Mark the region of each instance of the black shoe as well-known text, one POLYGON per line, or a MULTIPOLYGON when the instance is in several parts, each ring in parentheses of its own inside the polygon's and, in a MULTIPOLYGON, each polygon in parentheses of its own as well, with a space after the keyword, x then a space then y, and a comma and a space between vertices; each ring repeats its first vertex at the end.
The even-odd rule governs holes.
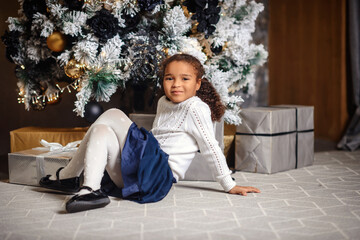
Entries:
POLYGON ((59 172, 64 168, 62 167, 57 170, 56 175, 57 180, 50 180, 51 175, 47 175, 46 177, 41 178, 39 184, 43 187, 55 190, 66 192, 74 193, 79 191, 80 187, 80 178, 78 177, 71 178, 59 180, 59 172))
POLYGON ((72 213, 89 210, 104 207, 110 203, 110 201, 109 197, 100 190, 93 191, 90 187, 84 186, 80 188, 83 189, 87 189, 92 192, 91 193, 82 195, 78 195, 78 194, 72 197, 66 204, 66 208, 67 212, 72 213))

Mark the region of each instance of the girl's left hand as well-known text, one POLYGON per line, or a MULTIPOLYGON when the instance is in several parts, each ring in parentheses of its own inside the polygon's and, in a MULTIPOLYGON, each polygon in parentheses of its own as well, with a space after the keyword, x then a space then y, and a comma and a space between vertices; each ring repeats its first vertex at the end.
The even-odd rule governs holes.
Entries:
POLYGON ((252 192, 256 193, 260 193, 260 190, 254 187, 244 186, 236 186, 230 190, 229 193, 232 194, 240 194, 244 196, 247 196, 247 193, 252 193, 252 192))

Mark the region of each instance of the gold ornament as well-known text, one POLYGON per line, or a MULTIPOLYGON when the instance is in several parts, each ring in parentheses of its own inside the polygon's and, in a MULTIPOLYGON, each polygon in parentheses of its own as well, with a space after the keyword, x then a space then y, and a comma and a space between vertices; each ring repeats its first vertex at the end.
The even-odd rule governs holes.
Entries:
POLYGON ((166 57, 168 56, 169 48, 163 48, 162 52, 163 51, 165 53, 166 57))
POLYGON ((200 40, 200 44, 202 47, 203 51, 206 55, 208 58, 212 57, 213 54, 211 50, 211 46, 208 40, 209 39, 203 38, 200 40))
POLYGON ((197 26, 200 24, 197 22, 193 24, 191 30, 192 33, 195 34, 197 33, 197 26))
POLYGON ((76 60, 72 59, 71 59, 64 68, 65 74, 69 77, 73 79, 79 78, 82 74, 83 76, 86 66, 83 64, 78 63, 76 60))
POLYGON ((62 33, 58 32, 53 32, 47 39, 47 45, 49 49, 55 52, 61 52, 65 49, 66 43, 66 39, 64 35, 62 33))
POLYGON ((185 17, 190 18, 192 17, 193 13, 189 12, 187 7, 183 5, 182 8, 182 9, 184 13, 185 17))

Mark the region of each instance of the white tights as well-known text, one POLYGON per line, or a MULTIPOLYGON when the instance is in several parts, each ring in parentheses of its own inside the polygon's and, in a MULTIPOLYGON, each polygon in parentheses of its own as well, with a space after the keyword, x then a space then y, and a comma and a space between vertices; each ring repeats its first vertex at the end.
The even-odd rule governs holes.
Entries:
MULTIPOLYGON (((94 190, 99 190, 101 181, 105 168, 111 179, 119 188, 123 188, 123 181, 121 173, 121 164, 120 160, 121 152, 124 146, 129 128, 132 122, 121 110, 113 108, 105 112, 91 125, 83 139, 77 151, 72 159, 66 167, 60 171, 59 179, 73 178, 80 175, 83 170, 84 172, 84 180, 83 185, 90 187, 94 190)), ((88 193, 88 190, 81 190, 79 194, 83 194, 88 193)), ((53 175, 51 179, 55 180, 57 178, 53 175)))

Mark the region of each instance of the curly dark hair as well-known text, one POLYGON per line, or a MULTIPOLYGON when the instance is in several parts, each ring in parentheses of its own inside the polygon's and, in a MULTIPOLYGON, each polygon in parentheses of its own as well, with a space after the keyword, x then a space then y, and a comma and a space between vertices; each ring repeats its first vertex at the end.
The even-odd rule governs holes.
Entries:
POLYGON ((216 90, 211 83, 204 77, 205 71, 203 66, 199 60, 195 57, 191 55, 187 54, 176 54, 168 58, 163 61, 160 71, 160 78, 163 79, 165 71, 167 65, 174 61, 182 61, 187 63, 193 66, 196 71, 196 78, 201 80, 201 88, 197 91, 196 95, 204 102, 208 105, 211 111, 211 119, 214 121, 220 121, 225 112, 225 107, 222 103, 219 95, 216 90))

